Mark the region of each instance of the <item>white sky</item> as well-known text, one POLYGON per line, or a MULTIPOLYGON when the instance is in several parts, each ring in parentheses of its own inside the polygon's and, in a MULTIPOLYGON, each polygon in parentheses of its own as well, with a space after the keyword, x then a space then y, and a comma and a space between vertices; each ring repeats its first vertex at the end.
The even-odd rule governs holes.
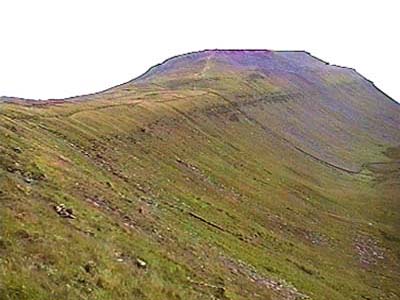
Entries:
POLYGON ((177 54, 209 48, 257 48, 277 50, 306 50, 318 57, 331 63, 355 68, 393 98, 400 100, 400 79, 397 73, 400 69, 400 44, 399 40, 400 18, 400 5, 397 0, 364 1, 348 0, 324 1, 297 0, 263 1, 250 0, 244 1, 204 0, 198 1, 170 0, 158 1, 152 0, 134 1, 112 0, 106 1, 96 0, 0 0, 0 95, 47 99, 65 97, 94 92, 125 82, 145 72, 149 67, 177 54))

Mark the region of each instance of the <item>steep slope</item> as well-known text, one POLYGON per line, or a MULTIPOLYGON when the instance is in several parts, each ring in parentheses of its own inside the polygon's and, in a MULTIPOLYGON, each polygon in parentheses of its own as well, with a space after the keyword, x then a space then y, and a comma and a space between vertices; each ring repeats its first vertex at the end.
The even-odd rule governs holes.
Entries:
POLYGON ((153 68, 137 79, 97 94, 50 102, 6 99, 0 105, 0 299, 337 299, 397 299, 400 295, 400 235, 399 206, 400 184, 400 106, 353 70, 329 65, 305 52, 290 52, 209 50, 175 57, 153 68))

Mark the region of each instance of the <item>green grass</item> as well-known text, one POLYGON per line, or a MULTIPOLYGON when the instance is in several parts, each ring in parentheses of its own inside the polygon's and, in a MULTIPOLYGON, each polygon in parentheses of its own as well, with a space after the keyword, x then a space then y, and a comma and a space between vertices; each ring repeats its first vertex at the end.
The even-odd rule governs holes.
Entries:
MULTIPOLYGON (((395 160, 400 150, 351 122, 345 123, 342 116, 323 111, 315 116, 315 130, 309 130, 305 120, 310 103, 287 100, 279 104, 260 101, 249 103, 242 99, 235 99, 237 106, 212 93, 218 86, 189 90, 183 85, 180 89, 151 92, 138 89, 132 91, 116 90, 106 97, 74 104, 51 105, 42 107, 0 104, 0 299, 281 299, 293 287, 313 299, 394 299, 400 295, 398 287, 400 247, 398 193, 400 195, 398 169, 364 169, 360 174, 349 174, 323 164, 294 149, 295 145, 342 167, 356 168, 363 162, 395 160), (384 252, 384 258, 368 265, 362 265, 355 244, 359 236, 370 237, 384 252), (345 127, 353 138, 352 144, 344 146, 317 131, 324 132, 345 127), (75 220, 64 219, 57 215, 53 206, 62 202, 77 215, 75 220), (302 129, 302 139, 281 126, 282 121, 302 129), (266 280, 286 281, 280 292, 265 285, 266 280), (312 139, 321 142, 321 153, 311 146, 312 139), (137 257, 147 262, 144 270, 137 266, 137 257), (388 156, 382 153, 390 147, 388 156), (292 143, 281 140, 282 135, 292 143)), ((225 97, 232 100, 236 92, 250 95, 250 90, 232 78, 217 81, 225 97)), ((262 94, 272 90, 271 85, 257 82, 257 89, 262 94)), ((372 246, 367 246, 367 259, 373 259, 372 246)))

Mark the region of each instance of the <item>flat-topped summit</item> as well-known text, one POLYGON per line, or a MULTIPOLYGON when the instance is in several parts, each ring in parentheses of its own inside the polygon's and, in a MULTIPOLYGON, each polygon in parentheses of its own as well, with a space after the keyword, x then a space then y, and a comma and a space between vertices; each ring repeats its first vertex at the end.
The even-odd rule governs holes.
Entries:
POLYGON ((328 64, 316 58, 309 53, 304 51, 282 51, 260 50, 215 50, 207 50, 189 53, 173 57, 160 64, 153 67, 148 71, 136 80, 147 80, 152 79, 157 76, 170 75, 174 73, 185 74, 198 72, 205 69, 221 72, 235 70, 239 71, 248 69, 248 70, 254 69, 263 72, 299 72, 302 68, 323 67, 327 66, 328 64))

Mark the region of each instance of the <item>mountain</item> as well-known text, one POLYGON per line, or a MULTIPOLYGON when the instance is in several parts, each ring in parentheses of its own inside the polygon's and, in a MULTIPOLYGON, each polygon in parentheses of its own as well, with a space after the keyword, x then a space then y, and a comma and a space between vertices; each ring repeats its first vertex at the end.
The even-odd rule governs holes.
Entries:
POLYGON ((231 50, 207 50, 174 57, 154 67, 134 80, 95 94, 60 100, 37 101, 3 97, 0 106, 0 299, 328 299, 398 299, 400 276, 400 105, 354 70, 332 65, 301 51, 231 50))

